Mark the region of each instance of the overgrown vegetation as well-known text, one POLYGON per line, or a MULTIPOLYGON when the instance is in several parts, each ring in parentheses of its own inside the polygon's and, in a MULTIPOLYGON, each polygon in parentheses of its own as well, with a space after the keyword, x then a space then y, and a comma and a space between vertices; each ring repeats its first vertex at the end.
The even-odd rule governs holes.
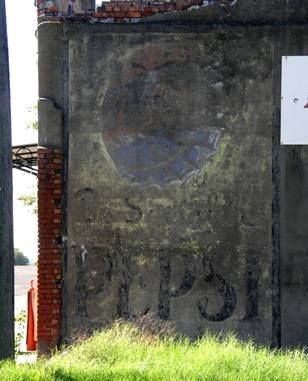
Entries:
POLYGON ((38 108, 37 104, 28 107, 29 116, 29 120, 26 124, 26 127, 35 131, 38 131, 38 108))
POLYGON ((80 342, 55 354, 51 359, 44 359, 32 365, 15 365, 9 362, 0 362, 0 369, 1 381, 110 381, 132 381, 136 380, 149 381, 175 381, 179 380, 196 381, 267 381, 288 380, 301 381, 308 380, 308 357, 301 351, 274 351, 264 347, 257 347, 251 342, 243 343, 231 335, 215 337, 207 334, 201 339, 192 343, 188 339, 173 337, 162 338, 134 325, 125 323, 118 323, 108 330, 96 333, 90 338, 80 342))
POLYGON ((23 203, 25 207, 29 207, 33 214, 37 214, 37 191, 33 191, 33 192, 26 194, 20 195, 17 199, 23 203))
POLYGON ((26 332, 27 314, 25 310, 23 310, 15 316, 15 350, 16 354, 22 353, 21 352, 21 347, 22 343, 25 338, 26 332))

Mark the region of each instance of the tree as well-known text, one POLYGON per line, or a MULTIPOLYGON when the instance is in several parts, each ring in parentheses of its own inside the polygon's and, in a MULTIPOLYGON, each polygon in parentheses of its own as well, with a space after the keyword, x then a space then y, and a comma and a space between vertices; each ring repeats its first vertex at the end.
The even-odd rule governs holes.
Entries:
POLYGON ((38 107, 37 105, 33 105, 30 107, 28 107, 28 111, 30 116, 30 120, 27 124, 26 127, 35 131, 38 131, 38 107))
POLYGON ((14 265, 17 266, 22 266, 29 265, 29 260, 18 248, 14 248, 14 265))
MULTIPOLYGON (((18 197, 17 199, 23 203, 25 207, 29 207, 32 212, 32 213, 37 214, 37 188, 30 193, 23 194, 18 197)), ((26 127, 33 130, 37 132, 38 130, 38 106, 36 105, 32 105, 34 106, 28 107, 28 111, 30 115, 29 121, 27 123, 26 127)))
POLYGON ((18 198, 18 200, 22 202, 24 205, 25 206, 31 208, 32 212, 32 213, 37 214, 37 192, 32 192, 32 193, 20 195, 18 198))

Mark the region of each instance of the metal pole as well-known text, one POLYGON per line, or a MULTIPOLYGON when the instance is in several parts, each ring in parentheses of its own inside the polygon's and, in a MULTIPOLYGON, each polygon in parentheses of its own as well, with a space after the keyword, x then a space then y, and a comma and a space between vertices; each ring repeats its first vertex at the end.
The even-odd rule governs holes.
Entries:
POLYGON ((9 69, 6 20, 5 0, 0 0, 0 359, 14 358, 14 277, 13 244, 12 190, 12 173, 11 150, 11 129, 10 106, 9 69))

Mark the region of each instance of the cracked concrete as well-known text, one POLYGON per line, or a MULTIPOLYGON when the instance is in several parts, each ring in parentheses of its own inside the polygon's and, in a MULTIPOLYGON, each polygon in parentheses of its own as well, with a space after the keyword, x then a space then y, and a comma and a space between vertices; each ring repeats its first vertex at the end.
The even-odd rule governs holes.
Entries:
POLYGON ((279 344, 281 336, 283 345, 308 342, 305 265, 307 216, 305 207, 306 171, 306 149, 302 147, 279 150, 279 143, 280 61, 282 55, 307 54, 307 0, 293 2, 276 1, 239 1, 231 8, 213 6, 203 10, 156 16, 136 25, 91 25, 84 23, 44 23, 39 26, 40 98, 56 97, 63 111, 63 125, 49 126, 55 133, 55 138, 49 137, 49 143, 56 145, 62 126, 64 139, 62 143, 67 161, 65 197, 67 210, 64 222, 66 241, 62 321, 62 340, 69 338, 75 330, 102 327, 119 317, 150 313, 173 322, 178 331, 191 337, 197 337, 209 329, 214 332, 234 330, 243 338, 252 337, 258 342, 279 344), (280 241, 279 222, 285 238, 280 241), (88 253, 82 258, 83 246, 88 253), (280 284, 283 297, 280 305, 280 284))

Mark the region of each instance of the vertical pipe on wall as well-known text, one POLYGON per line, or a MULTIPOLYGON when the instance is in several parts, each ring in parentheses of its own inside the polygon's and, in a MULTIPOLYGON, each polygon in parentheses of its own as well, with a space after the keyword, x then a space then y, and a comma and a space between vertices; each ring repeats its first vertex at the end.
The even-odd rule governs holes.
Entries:
POLYGON ((11 358, 14 356, 14 275, 13 251, 12 196, 12 175, 11 152, 11 129, 10 106, 9 70, 7 36, 5 0, 0 0, 0 359, 11 358))
POLYGON ((280 348, 281 346, 281 302, 280 269, 280 122, 280 110, 276 107, 273 114, 273 126, 272 151, 272 346, 280 348))
POLYGON ((281 67, 282 45, 282 40, 281 29, 274 35, 275 42, 273 48, 273 104, 272 127, 272 347, 279 348, 281 347, 281 270, 280 266, 281 260, 281 249, 280 245, 281 231, 281 194, 280 190, 281 180, 281 162, 280 139, 280 121, 281 81, 281 67))

